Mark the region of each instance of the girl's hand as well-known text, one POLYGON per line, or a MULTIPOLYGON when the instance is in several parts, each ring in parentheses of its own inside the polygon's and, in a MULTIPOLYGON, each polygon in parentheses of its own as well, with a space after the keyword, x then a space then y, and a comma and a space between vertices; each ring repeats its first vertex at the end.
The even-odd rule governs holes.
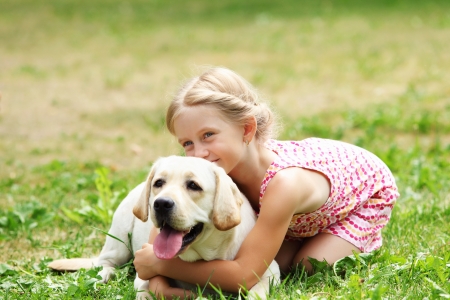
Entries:
POLYGON ((148 243, 143 245, 141 250, 136 251, 134 261, 133 263, 140 279, 144 280, 148 280, 153 277, 160 275, 156 271, 156 266, 160 261, 155 255, 153 249, 153 245, 148 243))

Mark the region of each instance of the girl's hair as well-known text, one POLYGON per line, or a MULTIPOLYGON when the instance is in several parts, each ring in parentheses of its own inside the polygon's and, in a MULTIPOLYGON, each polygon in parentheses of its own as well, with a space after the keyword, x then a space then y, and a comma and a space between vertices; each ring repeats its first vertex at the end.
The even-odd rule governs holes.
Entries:
POLYGON ((257 129, 255 137, 259 143, 263 143, 267 140, 275 137, 276 131, 275 116, 268 105, 260 101, 256 92, 252 85, 239 75, 229 69, 223 68, 211 68, 199 76, 191 79, 186 83, 182 87, 174 97, 167 111, 166 118, 166 125, 169 131, 174 135, 174 121, 182 112, 184 107, 190 107, 198 105, 206 105, 218 109, 222 116, 231 122, 244 126, 249 117, 254 116, 257 122, 257 129))

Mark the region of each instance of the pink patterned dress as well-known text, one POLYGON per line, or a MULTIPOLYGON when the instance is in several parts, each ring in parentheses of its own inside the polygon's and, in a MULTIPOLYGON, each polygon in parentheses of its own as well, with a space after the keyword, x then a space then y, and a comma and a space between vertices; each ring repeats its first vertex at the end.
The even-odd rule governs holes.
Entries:
POLYGON ((322 233, 328 233, 341 237, 354 245, 363 252, 370 252, 378 248, 382 245, 381 229, 388 223, 394 205, 399 195, 393 175, 388 168, 378 157, 364 149, 343 142, 316 138, 310 138, 300 141, 282 141, 270 140, 265 143, 265 147, 276 153, 278 156, 268 169, 261 185, 259 205, 263 205, 263 197, 268 184, 278 171, 290 167, 299 167, 320 172, 328 178, 331 184, 330 195, 327 201, 315 212, 293 215, 286 236, 286 240, 299 240, 322 233))

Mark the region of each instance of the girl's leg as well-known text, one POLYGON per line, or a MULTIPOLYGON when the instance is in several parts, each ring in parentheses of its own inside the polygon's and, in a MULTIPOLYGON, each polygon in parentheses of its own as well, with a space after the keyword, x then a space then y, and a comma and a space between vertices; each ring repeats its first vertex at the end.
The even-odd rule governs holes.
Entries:
POLYGON ((283 242, 275 258, 275 259, 279 266, 282 274, 288 274, 291 270, 293 263, 293 261, 300 248, 302 244, 302 241, 283 241, 283 242))
POLYGON ((294 266, 300 263, 304 265, 307 272, 310 273, 313 271, 312 266, 308 259, 309 256, 320 261, 326 260, 331 265, 341 258, 352 255, 353 252, 360 253, 360 250, 355 246, 349 242, 337 236, 326 233, 321 233, 313 237, 306 239, 292 261, 294 266))

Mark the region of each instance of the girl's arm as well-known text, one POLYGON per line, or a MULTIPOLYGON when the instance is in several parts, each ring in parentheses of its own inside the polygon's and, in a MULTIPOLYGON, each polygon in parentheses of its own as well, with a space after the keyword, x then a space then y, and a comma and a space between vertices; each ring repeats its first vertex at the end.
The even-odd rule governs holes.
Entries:
POLYGON ((255 226, 244 241, 234 261, 227 261, 219 260, 207 261, 185 262, 178 258, 169 260, 159 260, 153 253, 153 248, 151 244, 145 244, 142 250, 136 251, 134 263, 140 278, 145 280, 159 274, 171 278, 199 285, 203 287, 208 281, 216 287, 220 287, 222 290, 230 292, 238 292, 240 285, 249 289, 258 282, 258 276, 260 279, 275 256, 284 238, 290 218, 291 214, 285 214, 289 217, 283 217, 284 211, 288 209, 279 206, 277 211, 272 210, 271 215, 264 219, 263 209, 255 226))
MULTIPOLYGON (((196 296, 193 292, 179 288, 175 288, 170 286, 168 278, 161 276, 155 276, 149 280, 149 284, 148 289, 159 299, 163 299, 167 300, 178 299, 192 299, 189 297, 194 297, 196 296)), ((138 293, 137 298, 139 299, 147 297, 151 299, 153 298, 146 295, 139 295, 138 293)))
POLYGON ((309 203, 315 192, 316 186, 304 183, 309 181, 305 178, 302 182, 298 172, 288 170, 300 170, 296 168, 291 168, 278 173, 272 180, 266 191, 258 220, 253 228, 243 243, 237 255, 233 261, 223 261, 219 260, 209 261, 185 262, 179 259, 165 260, 160 260, 155 257, 151 245, 147 244, 143 249, 136 252, 135 267, 141 279, 147 279, 159 274, 171 278, 203 286, 209 282, 225 291, 238 292, 241 285, 249 289, 258 282, 277 253, 283 241, 293 214, 301 207, 300 203, 309 203))

